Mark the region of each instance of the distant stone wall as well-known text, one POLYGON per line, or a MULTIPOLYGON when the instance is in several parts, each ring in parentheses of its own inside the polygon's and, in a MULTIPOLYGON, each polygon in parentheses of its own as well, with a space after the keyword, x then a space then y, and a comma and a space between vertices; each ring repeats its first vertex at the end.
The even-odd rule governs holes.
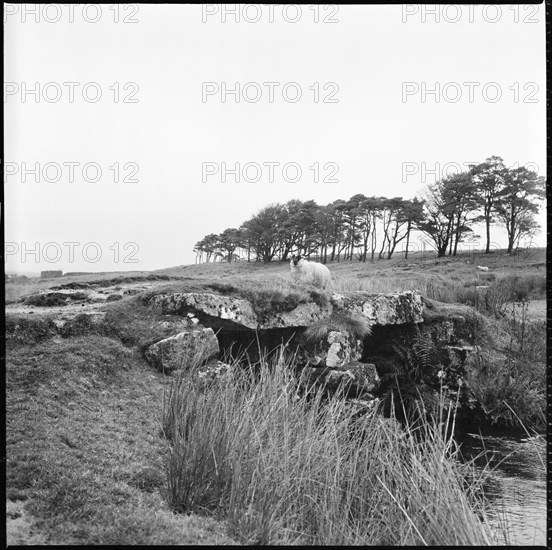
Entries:
POLYGON ((45 271, 41 271, 41 276, 40 274, 41 279, 62 277, 63 273, 62 270, 49 270, 45 271))

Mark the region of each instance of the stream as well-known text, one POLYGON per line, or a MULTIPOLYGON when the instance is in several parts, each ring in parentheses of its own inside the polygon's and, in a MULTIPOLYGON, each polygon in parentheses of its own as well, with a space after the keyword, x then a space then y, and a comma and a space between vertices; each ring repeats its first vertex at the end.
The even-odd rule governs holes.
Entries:
POLYGON ((507 526, 508 545, 529 545, 546 546, 546 440, 544 436, 499 436, 484 436, 468 433, 461 438, 461 452, 465 458, 473 458, 483 451, 487 451, 486 456, 475 459, 476 465, 484 467, 487 461, 494 470, 484 486, 484 491, 492 506, 491 525, 499 529, 507 526))

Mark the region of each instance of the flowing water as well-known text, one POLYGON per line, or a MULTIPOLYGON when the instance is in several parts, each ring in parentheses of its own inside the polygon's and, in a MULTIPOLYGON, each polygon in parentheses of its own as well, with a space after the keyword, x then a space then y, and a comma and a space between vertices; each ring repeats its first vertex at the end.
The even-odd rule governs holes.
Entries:
POLYGON ((508 545, 546 545, 546 440, 543 436, 529 437, 504 437, 482 436, 468 433, 462 439, 461 451, 464 457, 469 458, 476 457, 481 451, 486 451, 485 455, 476 459, 476 464, 483 467, 487 462, 494 469, 484 487, 484 491, 492 506, 491 524, 499 530, 505 526, 508 534, 508 545))

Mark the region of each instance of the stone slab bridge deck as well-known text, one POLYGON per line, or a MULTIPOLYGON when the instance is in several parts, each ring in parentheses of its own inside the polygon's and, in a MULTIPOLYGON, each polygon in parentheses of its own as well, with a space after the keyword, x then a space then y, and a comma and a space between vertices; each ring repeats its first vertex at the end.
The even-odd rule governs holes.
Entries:
POLYGON ((164 314, 185 315, 192 313, 208 326, 216 325, 228 328, 258 330, 281 328, 306 327, 319 320, 328 317, 333 313, 345 313, 366 318, 373 325, 397 325, 423 322, 423 304, 421 295, 416 290, 390 294, 373 294, 357 291, 346 293, 334 293, 325 305, 313 302, 301 303, 288 311, 275 311, 266 315, 261 315, 255 311, 254 306, 247 300, 242 298, 202 292, 159 294, 149 299, 149 305, 157 311, 164 314))

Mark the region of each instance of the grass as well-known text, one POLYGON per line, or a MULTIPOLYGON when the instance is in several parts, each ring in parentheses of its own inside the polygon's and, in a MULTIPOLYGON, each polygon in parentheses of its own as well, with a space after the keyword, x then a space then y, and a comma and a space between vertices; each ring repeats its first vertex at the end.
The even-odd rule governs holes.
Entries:
POLYGON ((526 426, 533 430, 543 432, 546 428, 546 374, 547 370, 546 349, 546 322, 526 319, 527 303, 523 302, 514 305, 514 311, 518 310, 517 316, 503 318, 495 323, 496 330, 501 333, 499 338, 494 337, 497 342, 502 340, 501 349, 487 349, 472 358, 472 368, 467 368, 470 375, 467 381, 476 400, 481 405, 486 416, 496 428, 511 430, 524 430, 526 426))
MULTIPOLYGON (((177 332, 178 319, 154 313, 137 295, 109 304, 104 321, 90 333, 91 325, 76 321, 61 339, 50 313, 29 315, 10 313, 7 318, 6 389, 6 465, 8 506, 22 506, 21 514, 30 522, 25 534, 13 535, 8 517, 9 543, 82 544, 224 544, 236 542, 324 544, 484 544, 497 541, 476 516, 486 514, 476 495, 479 478, 457 462, 454 443, 432 424, 402 428, 369 412, 356 421, 350 404, 334 399, 322 406, 318 395, 298 396, 285 359, 270 365, 265 359, 253 385, 247 374, 210 381, 193 378, 193 370, 172 381, 145 364, 139 351, 147 344, 177 332)), ((510 428, 522 424, 530 428, 544 426, 546 367, 545 322, 530 322, 530 306, 544 297, 544 269, 539 257, 520 262, 491 256, 479 256, 466 265, 463 257, 436 262, 411 259, 415 266, 398 259, 367 264, 352 262, 331 264, 335 291, 393 292, 416 289, 434 299, 477 307, 480 317, 496 334, 485 334, 471 384, 496 426, 510 428), (489 273, 477 272, 474 265, 489 265, 489 273), (474 289, 487 284, 486 299, 474 289)), ((44 289, 69 288, 85 290, 91 286, 150 281, 154 292, 229 292, 250 300, 259 314, 267 315, 313 301, 325 305, 330 295, 312 287, 289 285, 289 264, 260 265, 241 263, 179 267, 150 274, 143 272, 76 276, 6 285, 6 302, 17 302, 44 289)), ((319 333, 341 324, 336 320, 311 330, 319 333)), ((449 305, 450 309, 470 310, 467 306, 449 305)))
POLYGON ((303 341, 307 344, 315 344, 323 340, 329 331, 335 331, 348 333, 352 337, 362 340, 371 334, 371 327, 370 323, 366 318, 358 316, 353 316, 346 314, 333 313, 330 317, 318 321, 309 326, 302 334, 303 341))
MULTIPOLYGON (((20 346, 7 352, 6 423, 6 454, 7 497, 9 503, 21 503, 31 522, 29 529, 44 544, 225 544, 232 541, 223 533, 223 526, 207 518, 175 516, 167 505, 164 491, 166 480, 164 467, 167 450, 161 427, 162 397, 167 380, 147 366, 136 353, 114 340, 99 335, 59 340, 50 340, 39 345, 20 346)), ((19 535, 10 542, 26 544, 36 539, 19 535)))
POLYGON ((88 295, 82 292, 69 293, 49 292, 51 293, 33 295, 25 298, 24 303, 28 305, 43 307, 50 307, 61 306, 70 301, 74 301, 85 300, 88 295))
POLYGON ((164 428, 172 443, 168 463, 169 501, 174 510, 185 513, 201 512, 229 522, 234 537, 244 544, 399 545, 462 545, 489 544, 494 536, 476 514, 486 514, 481 504, 463 485, 474 470, 457 462, 455 444, 435 426, 426 423, 420 438, 409 425, 404 430, 394 421, 368 413, 355 420, 348 403, 336 397, 322 403, 320 393, 306 397, 298 396, 290 362, 281 355, 271 364, 264 362, 254 376, 236 370, 232 380, 227 377, 206 387, 199 384, 193 368, 182 372, 172 385, 165 407, 164 428))

